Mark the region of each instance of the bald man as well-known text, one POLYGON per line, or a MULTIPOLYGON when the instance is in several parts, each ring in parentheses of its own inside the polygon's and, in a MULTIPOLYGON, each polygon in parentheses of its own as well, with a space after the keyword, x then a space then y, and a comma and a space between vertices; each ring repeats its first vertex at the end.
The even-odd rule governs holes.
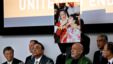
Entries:
POLYGON ((74 43, 71 48, 71 58, 70 58, 66 60, 66 64, 92 64, 90 60, 86 57, 83 55, 83 45, 79 43, 74 43))

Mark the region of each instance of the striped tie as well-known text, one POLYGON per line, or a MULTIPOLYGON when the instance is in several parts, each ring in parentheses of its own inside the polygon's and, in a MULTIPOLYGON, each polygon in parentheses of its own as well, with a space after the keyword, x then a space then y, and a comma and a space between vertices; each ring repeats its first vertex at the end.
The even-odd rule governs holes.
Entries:
POLYGON ((39 62, 37 60, 35 64, 39 64, 39 62))

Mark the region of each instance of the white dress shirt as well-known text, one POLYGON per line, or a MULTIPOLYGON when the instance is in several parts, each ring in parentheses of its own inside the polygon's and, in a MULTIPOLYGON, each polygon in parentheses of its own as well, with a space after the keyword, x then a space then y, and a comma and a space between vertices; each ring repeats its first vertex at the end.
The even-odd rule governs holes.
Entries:
POLYGON ((7 61, 7 64, 12 64, 13 61, 7 61))
POLYGON ((113 58, 112 57, 111 59, 107 61, 111 64, 113 63, 113 58))
POLYGON ((42 56, 41 57, 37 58, 39 59, 35 58, 35 63, 33 64, 39 64, 40 60, 41 60, 42 56))

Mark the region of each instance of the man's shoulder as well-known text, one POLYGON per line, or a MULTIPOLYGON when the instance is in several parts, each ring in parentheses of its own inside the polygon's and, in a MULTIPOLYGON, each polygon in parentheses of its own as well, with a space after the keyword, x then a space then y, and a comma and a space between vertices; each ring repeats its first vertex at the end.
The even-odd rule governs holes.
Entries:
POLYGON ((82 59, 87 60, 89 60, 89 58, 85 56, 83 57, 82 58, 82 59))
POLYGON ((50 64, 54 64, 53 60, 50 58, 44 55, 43 55, 41 59, 41 62, 45 62, 50 64))
MULTIPOLYGON (((23 63, 21 60, 14 58, 13 61, 14 64, 23 63)), ((1 63, 3 64, 7 64, 7 62, 3 62, 5 63, 1 63)))
MULTIPOLYGON (((22 61, 18 59, 14 58, 13 61, 13 63, 22 63, 22 61)), ((7 62, 3 62, 5 63, 1 63, 3 64, 7 64, 7 62)))
POLYGON ((83 62, 87 64, 92 64, 90 59, 88 57, 84 56, 80 59, 80 62, 83 62))
POLYGON ((25 64, 31 64, 31 62, 34 62, 34 57, 32 55, 28 55, 30 56, 27 56, 25 60, 25 64))
POLYGON ((94 54, 99 54, 100 52, 98 49, 97 52, 96 50, 94 54))
POLYGON ((7 64, 7 62, 3 62, 5 63, 1 63, 3 64, 7 64))
POLYGON ((30 55, 25 58, 27 59, 31 59, 32 55, 30 55))
POLYGON ((16 63, 23 63, 21 60, 14 58, 13 62, 16 63))
POLYGON ((66 59, 66 63, 65 61, 66 64, 71 64, 72 60, 72 58, 66 59))
POLYGON ((52 59, 44 55, 43 54, 42 59, 48 60, 52 60, 52 59))
POLYGON ((15 57, 13 61, 20 61, 18 62, 22 61, 20 60, 16 58, 15 57))

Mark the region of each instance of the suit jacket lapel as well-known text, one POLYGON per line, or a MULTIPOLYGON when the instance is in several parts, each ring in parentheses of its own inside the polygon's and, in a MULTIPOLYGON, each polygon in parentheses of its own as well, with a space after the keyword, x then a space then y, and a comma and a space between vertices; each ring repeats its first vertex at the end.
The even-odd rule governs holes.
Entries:
POLYGON ((45 64, 45 56, 43 55, 41 59, 39 64, 45 64))
POLYGON ((32 56, 31 63, 34 64, 35 60, 34 56, 33 58, 32 56))
POLYGON ((15 64, 15 59, 14 57, 12 64, 15 64))
POLYGON ((6 61, 4 64, 8 64, 6 61))

